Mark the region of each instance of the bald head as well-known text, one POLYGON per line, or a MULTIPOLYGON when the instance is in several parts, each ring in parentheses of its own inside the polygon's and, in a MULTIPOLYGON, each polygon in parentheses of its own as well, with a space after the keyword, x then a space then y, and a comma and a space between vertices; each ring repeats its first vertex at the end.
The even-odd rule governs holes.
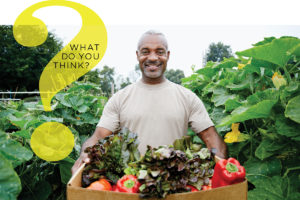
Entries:
POLYGON ((139 50, 141 45, 142 45, 144 38, 148 36, 155 35, 159 36, 160 37, 162 41, 164 46, 165 46, 166 50, 168 50, 168 44, 166 38, 164 34, 158 31, 152 30, 148 30, 150 31, 145 32, 141 37, 139 40, 137 48, 137 50, 139 50))

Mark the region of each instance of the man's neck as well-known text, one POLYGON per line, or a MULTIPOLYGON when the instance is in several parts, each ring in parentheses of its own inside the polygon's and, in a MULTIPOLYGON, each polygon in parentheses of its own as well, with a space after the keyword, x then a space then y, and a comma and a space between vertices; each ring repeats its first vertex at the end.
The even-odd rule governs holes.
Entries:
POLYGON ((166 81, 166 78, 163 76, 156 79, 149 78, 142 76, 142 79, 143 83, 152 85, 157 84, 164 83, 162 82, 166 81))

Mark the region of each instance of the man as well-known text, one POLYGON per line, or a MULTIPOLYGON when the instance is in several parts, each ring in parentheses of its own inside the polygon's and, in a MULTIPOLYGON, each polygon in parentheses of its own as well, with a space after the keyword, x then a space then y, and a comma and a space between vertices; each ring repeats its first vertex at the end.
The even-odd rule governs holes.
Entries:
POLYGON ((181 86, 167 80, 164 76, 170 54, 165 36, 161 33, 153 31, 149 31, 144 33, 139 41, 136 53, 139 64, 142 74, 142 79, 136 83, 132 84, 121 90, 111 97, 105 106, 103 113, 94 133, 82 146, 81 155, 72 168, 72 174, 76 171, 83 162, 89 162, 87 154, 83 152, 86 147, 94 145, 99 140, 113 133, 121 127, 125 127, 138 134, 138 138, 140 142, 139 149, 141 153, 145 153, 147 144, 154 147, 171 144, 174 140, 180 138, 187 133, 188 126, 191 126, 192 130, 198 134, 208 147, 217 149, 216 155, 223 158, 227 157, 227 148, 224 142, 216 132, 213 124, 201 100, 191 91, 181 86))

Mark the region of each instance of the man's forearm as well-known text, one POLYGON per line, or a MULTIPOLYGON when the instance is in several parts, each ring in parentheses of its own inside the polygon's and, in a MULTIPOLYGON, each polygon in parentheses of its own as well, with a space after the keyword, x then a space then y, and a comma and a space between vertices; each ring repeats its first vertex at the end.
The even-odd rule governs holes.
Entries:
POLYGON ((213 126, 203 131, 198 134, 199 136, 204 142, 209 149, 215 148, 217 150, 216 155, 221 158, 227 158, 227 146, 223 140, 218 134, 213 126))
POLYGON ((81 153, 84 153, 84 150, 88 147, 90 147, 96 144, 98 140, 97 138, 92 136, 93 137, 88 138, 83 144, 81 148, 81 153))

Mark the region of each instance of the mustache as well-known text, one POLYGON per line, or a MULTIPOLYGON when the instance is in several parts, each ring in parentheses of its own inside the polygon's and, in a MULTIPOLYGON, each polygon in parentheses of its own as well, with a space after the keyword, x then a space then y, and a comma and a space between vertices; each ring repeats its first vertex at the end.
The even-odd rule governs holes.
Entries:
POLYGON ((162 64, 162 62, 157 60, 155 61, 150 61, 148 60, 144 62, 144 65, 158 65, 162 64))

